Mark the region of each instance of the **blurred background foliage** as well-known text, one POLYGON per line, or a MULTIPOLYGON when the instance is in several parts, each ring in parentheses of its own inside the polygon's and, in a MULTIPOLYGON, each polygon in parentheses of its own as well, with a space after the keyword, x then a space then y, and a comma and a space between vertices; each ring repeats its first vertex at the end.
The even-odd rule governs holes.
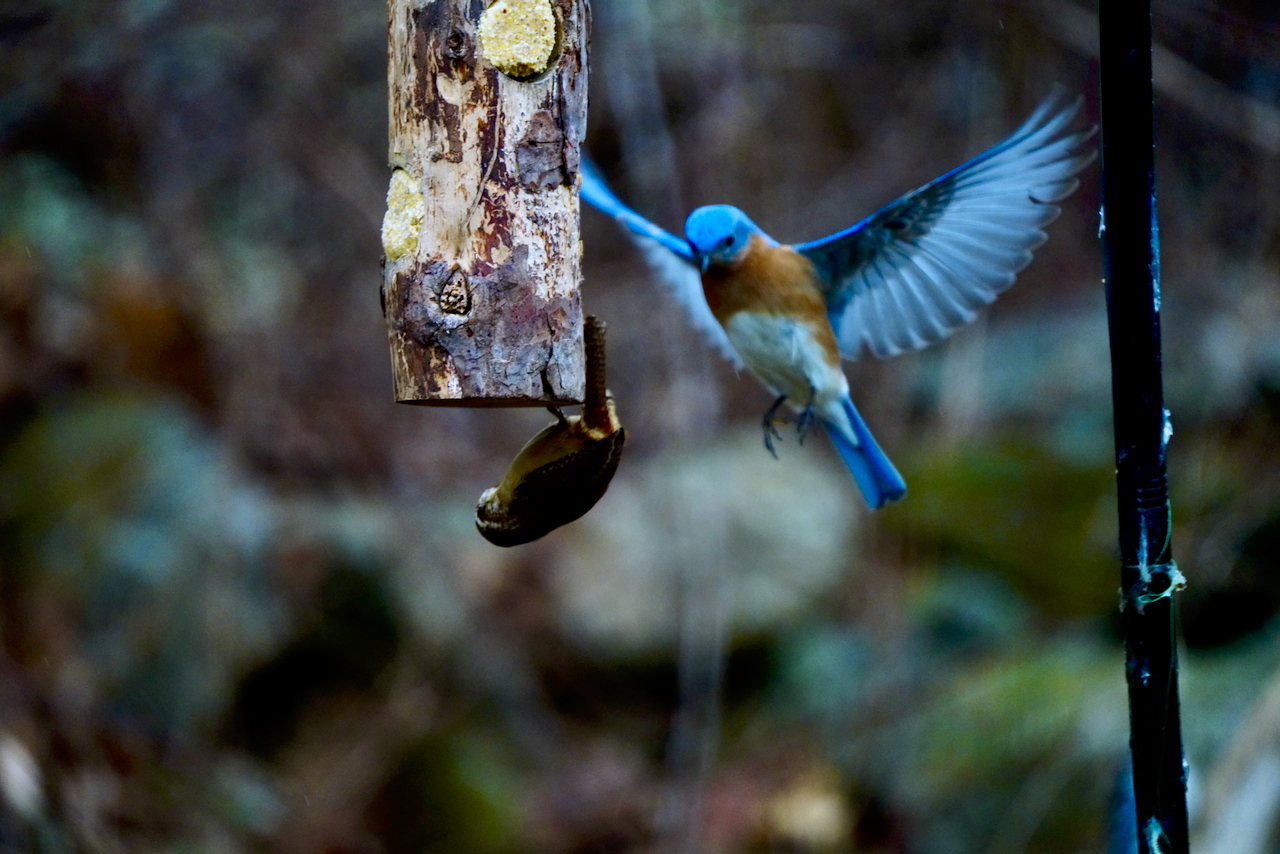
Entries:
MULTIPOLYGON (((584 211, 585 307, 610 323, 611 382, 630 440, 612 491, 587 518, 515 551, 490 548, 471 527, 473 502, 547 416, 540 413, 395 407, 377 295, 385 169, 385 6, 337 0, 301 4, 238 0, 9 0, 0 9, 0 852, 928 852, 1104 852, 1128 737, 1117 614, 1107 342, 1097 237, 1098 177, 1092 166, 1033 264, 977 325, 925 353, 848 365, 857 401, 911 485, 905 502, 870 516, 825 443, 785 444, 776 463, 758 445, 765 391, 717 361, 655 288, 639 257, 606 218, 584 211)), ((1091 9, 1067 0, 768 3, 756 0, 597 0, 588 148, 624 197, 672 230, 694 204, 734 202, 781 240, 806 240, 844 226, 1003 137, 1057 82, 1085 94, 1084 116, 1097 120, 1097 61, 1091 9)), ((1182 597, 1185 713, 1196 851, 1275 852, 1280 782, 1280 188, 1280 12, 1263 0, 1171 0, 1155 16, 1167 399, 1173 414, 1174 551, 1191 583, 1182 597)))

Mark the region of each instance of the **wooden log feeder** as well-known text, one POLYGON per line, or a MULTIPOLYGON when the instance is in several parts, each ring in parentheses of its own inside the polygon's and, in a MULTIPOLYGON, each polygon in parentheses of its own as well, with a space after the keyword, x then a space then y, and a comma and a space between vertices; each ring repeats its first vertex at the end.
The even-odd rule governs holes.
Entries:
POLYGON ((385 256, 381 299, 388 328, 396 400, 402 403, 473 406, 539 406, 580 402, 585 382, 580 281, 580 244, 577 182, 581 142, 586 125, 588 5, 579 0, 389 0, 389 160, 392 172, 382 235, 385 256))

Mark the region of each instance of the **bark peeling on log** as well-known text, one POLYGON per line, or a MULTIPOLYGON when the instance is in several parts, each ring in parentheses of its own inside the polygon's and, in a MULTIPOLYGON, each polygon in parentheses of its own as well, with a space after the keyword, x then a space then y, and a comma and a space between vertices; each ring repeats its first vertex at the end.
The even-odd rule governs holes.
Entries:
POLYGON ((582 395, 584 380, 576 183, 586 114, 586 30, 589 14, 585 0, 553 0, 559 44, 550 69, 531 80, 514 80, 500 73, 480 55, 476 26, 485 4, 480 0, 391 0, 389 67, 392 166, 405 169, 421 186, 425 208, 417 250, 385 263, 383 290, 397 401, 465 405, 537 405, 576 402, 582 395))
POLYGON ((516 156, 521 184, 532 192, 568 183, 564 153, 564 135, 548 111, 542 110, 535 114, 530 121, 528 130, 516 148, 516 156))

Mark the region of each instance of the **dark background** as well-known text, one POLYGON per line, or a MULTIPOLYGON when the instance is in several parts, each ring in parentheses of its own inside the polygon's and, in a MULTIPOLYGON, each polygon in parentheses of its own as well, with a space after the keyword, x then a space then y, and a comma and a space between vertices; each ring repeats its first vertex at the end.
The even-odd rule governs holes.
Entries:
MULTIPOLYGON (((394 406, 378 293, 379 231, 386 185, 385 7, 379 3, 218 0, 15 0, 0 9, 0 852, 190 852, 1102 852, 1127 740, 1117 588, 1108 354, 1097 235, 1098 166, 1089 167, 1033 264, 976 325, 922 354, 848 365, 856 402, 911 486, 905 502, 870 515, 826 442, 783 443, 777 463, 759 446, 766 391, 728 369, 694 336, 611 221, 584 211, 584 307, 609 322, 610 380, 629 440, 612 490, 589 516, 531 546, 499 551, 473 531, 473 503, 548 416, 540 411, 440 410, 394 406)), ((672 230, 694 204, 733 202, 781 241, 808 240, 845 226, 1002 138, 1058 83, 1085 96, 1082 124, 1098 118, 1094 10, 1070 2, 598 0, 587 147, 625 199, 672 230)), ((1158 175, 1175 556, 1191 584, 1181 596, 1184 708, 1197 852, 1272 852, 1280 786, 1280 448, 1280 14, 1270 1, 1156 4, 1158 175)))

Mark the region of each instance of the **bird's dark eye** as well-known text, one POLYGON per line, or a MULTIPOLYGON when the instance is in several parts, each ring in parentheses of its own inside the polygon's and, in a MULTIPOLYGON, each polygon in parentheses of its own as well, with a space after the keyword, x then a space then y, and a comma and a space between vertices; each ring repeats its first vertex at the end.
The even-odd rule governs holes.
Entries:
POLYGON ((720 248, 728 248, 732 244, 733 240, 733 236, 731 235, 722 239, 720 243, 720 248))

